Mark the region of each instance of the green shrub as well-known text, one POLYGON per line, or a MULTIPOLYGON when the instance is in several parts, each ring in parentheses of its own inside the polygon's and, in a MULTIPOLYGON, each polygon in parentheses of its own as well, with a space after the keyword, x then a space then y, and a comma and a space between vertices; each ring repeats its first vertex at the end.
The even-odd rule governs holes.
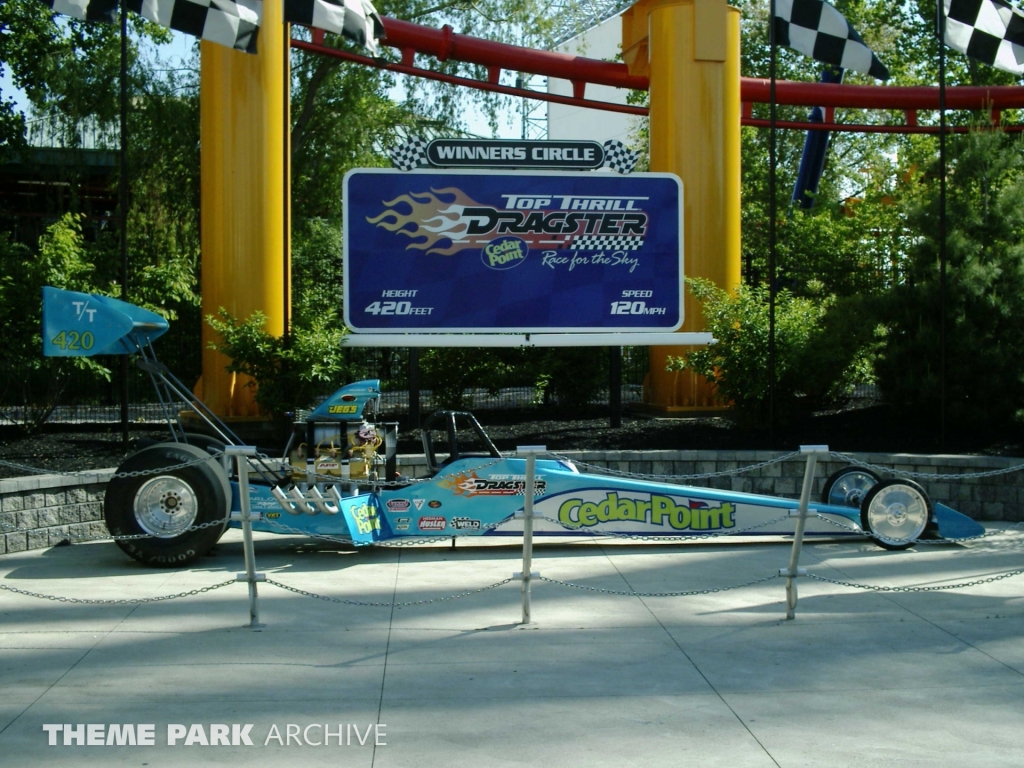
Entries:
POLYGON ((275 416, 310 406, 318 394, 343 377, 345 369, 341 348, 344 332, 335 326, 331 315, 325 314, 312 318, 307 325, 294 327, 291 336, 273 336, 265 330, 267 317, 259 310, 242 322, 221 307, 217 316, 207 316, 207 322, 222 337, 220 342, 214 342, 209 346, 232 359, 226 370, 251 376, 248 386, 255 388, 255 401, 266 412, 275 416))
MULTIPOLYGON (((865 318, 866 308, 857 300, 836 301, 832 296, 814 299, 797 297, 785 289, 776 295, 775 350, 775 417, 782 422, 799 411, 818 409, 842 399, 854 383, 871 379, 870 361, 877 345, 875 326, 865 318)), ((701 304, 705 320, 717 343, 668 360, 667 370, 691 369, 716 383, 719 400, 734 405, 741 423, 762 425, 768 420, 769 394, 769 295, 766 287, 741 286, 731 294, 705 279, 686 280, 691 293, 701 304)))
POLYGON ((562 408, 580 408, 592 402, 606 392, 608 384, 608 356, 605 348, 577 348, 557 348, 544 350, 539 363, 539 370, 536 379, 544 401, 549 402, 553 399, 562 408))
POLYGON ((44 424, 67 390, 76 371, 110 381, 110 371, 95 359, 88 357, 49 358, 42 355, 41 319, 42 289, 45 285, 68 290, 99 293, 94 284, 94 269, 82 235, 80 215, 67 214, 49 227, 39 241, 38 251, 33 253, 25 246, 11 241, 9 232, 0 233, 0 324, 6 331, 5 366, 6 379, 0 386, 0 404, 20 406, 23 415, 19 417, 8 411, 2 412, 5 419, 28 432, 34 431, 44 424))
POLYGON ((424 350, 420 360, 423 387, 432 391, 431 405, 436 408, 459 409, 471 408, 473 404, 472 389, 481 388, 494 395, 503 387, 512 386, 517 373, 522 374, 523 350, 513 349, 459 348, 435 348, 424 350))

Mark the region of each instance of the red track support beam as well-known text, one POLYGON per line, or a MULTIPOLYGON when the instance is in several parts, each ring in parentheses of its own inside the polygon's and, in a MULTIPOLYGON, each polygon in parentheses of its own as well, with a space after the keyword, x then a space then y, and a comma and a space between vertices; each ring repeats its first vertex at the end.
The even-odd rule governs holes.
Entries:
MULTIPOLYGON (((455 33, 449 24, 437 29, 384 17, 386 36, 381 42, 402 52, 400 65, 324 46, 315 29, 312 43, 292 39, 292 47, 396 72, 499 93, 595 109, 646 116, 646 108, 583 99, 586 83, 638 90, 648 90, 648 78, 629 75, 625 65, 556 52, 534 50, 455 33), (499 84, 501 69, 569 80, 573 84, 573 98, 499 84), (487 82, 425 70, 414 65, 415 53, 431 55, 442 61, 452 59, 485 66, 489 75, 487 82)), ((806 130, 837 130, 863 132, 936 133, 937 127, 917 125, 917 110, 938 110, 938 88, 931 87, 869 86, 776 81, 776 101, 781 105, 825 108, 829 116, 824 124, 778 121, 779 127, 806 130), (907 125, 860 125, 831 123, 835 108, 880 109, 905 112, 907 125)), ((990 110, 997 123, 1003 110, 1024 107, 1024 86, 956 86, 946 88, 947 109, 990 110)), ((769 121, 753 118, 752 103, 768 103, 770 83, 767 79, 741 78, 742 125, 763 127, 769 121)), ((1024 126, 1003 126, 1007 130, 1022 130, 1024 126)))

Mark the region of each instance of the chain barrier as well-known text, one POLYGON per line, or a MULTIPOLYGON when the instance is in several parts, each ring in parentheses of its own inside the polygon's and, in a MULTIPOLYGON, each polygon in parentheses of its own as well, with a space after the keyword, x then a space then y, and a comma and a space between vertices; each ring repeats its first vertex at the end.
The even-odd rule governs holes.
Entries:
MULTIPOLYGON (((140 470, 116 473, 110 475, 109 479, 125 479, 159 474, 186 468, 200 464, 206 463, 212 459, 217 460, 223 455, 223 451, 214 451, 203 457, 194 459, 175 465, 149 470, 140 470)), ((66 472, 55 470, 41 469, 6 461, 0 459, 0 465, 16 469, 28 471, 35 474, 49 474, 67 477, 80 477, 97 474, 97 470, 85 470, 77 472, 66 472)))
POLYGON ((100 470, 87 470, 75 472, 67 472, 56 470, 43 469, 4 460, 0 460, 0 466, 27 472, 31 474, 49 474, 68 477, 81 477, 87 475, 94 475, 100 470))
POLYGON ((903 593, 944 591, 980 585, 994 582, 1022 574, 1024 574, 1024 568, 991 577, 955 584, 927 587, 898 587, 870 585, 833 579, 809 573, 805 574, 808 578, 841 586, 869 591, 903 593))
POLYGON ((169 595, 164 595, 150 598, 100 599, 75 598, 42 594, 20 589, 6 585, 0 583, 0 589, 17 594, 58 602, 76 604, 103 605, 132 605, 159 602, 207 593, 239 582, 235 578, 221 583, 202 588, 169 595))
POLYGON ((705 479, 742 474, 790 460, 801 455, 799 450, 785 455, 761 462, 732 469, 703 473, 671 475, 665 474, 661 475, 655 474, 636 473, 599 466, 574 459, 564 455, 548 452, 550 457, 560 461, 570 462, 576 466, 594 470, 596 473, 622 477, 628 477, 652 480, 674 480, 705 479))
POLYGON ((888 474, 934 481, 941 480, 952 480, 973 479, 998 476, 1024 470, 1024 464, 1006 468, 978 472, 956 473, 926 473, 910 471, 896 471, 892 468, 865 462, 850 455, 832 451, 830 455, 852 465, 880 472, 884 474, 888 474))
POLYGON ((289 586, 268 578, 265 583, 272 585, 284 590, 307 597, 333 603, 371 607, 386 607, 401 608, 455 600, 471 596, 511 583, 513 579, 509 578, 481 588, 443 597, 405 602, 371 602, 332 597, 321 595, 289 586))
POLYGON ((939 539, 903 538, 897 538, 881 537, 870 531, 857 527, 850 527, 838 521, 833 520, 819 513, 808 514, 844 531, 864 536, 873 540, 882 541, 892 544, 900 544, 911 543, 919 545, 938 545, 971 541, 975 541, 996 536, 1005 535, 1011 532, 1024 528, 1024 521, 1002 530, 985 531, 975 536, 953 538, 945 537, 939 539))
POLYGON ((576 584, 546 577, 539 575, 532 578, 545 582, 581 590, 615 595, 639 597, 679 597, 711 594, 739 589, 752 586, 770 581, 780 577, 780 574, 776 573, 756 580, 732 586, 711 588, 707 589, 677 592, 645 592, 613 590, 576 584))

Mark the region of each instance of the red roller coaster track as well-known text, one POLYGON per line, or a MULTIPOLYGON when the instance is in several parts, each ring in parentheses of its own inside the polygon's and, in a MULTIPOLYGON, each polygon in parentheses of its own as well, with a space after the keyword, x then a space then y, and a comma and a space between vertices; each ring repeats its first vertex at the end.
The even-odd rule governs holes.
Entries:
MULTIPOLYGON (((648 89, 648 78, 629 75, 625 65, 561 53, 525 48, 455 33, 449 25, 437 29, 385 17, 386 38, 380 42, 401 51, 401 63, 391 63, 323 45, 323 31, 313 30, 313 42, 292 39, 292 47, 377 68, 503 94, 620 113, 647 115, 647 108, 584 98, 587 84, 642 90, 648 89), (499 82, 502 69, 567 80, 572 84, 573 97, 503 85, 499 82), (415 65, 415 54, 430 55, 441 61, 456 60, 487 67, 487 81, 435 72, 415 65)), ((939 91, 934 87, 866 86, 776 81, 777 104, 825 108, 824 123, 777 121, 778 127, 791 129, 897 133, 938 133, 938 127, 918 125, 917 111, 939 109, 939 91), (888 110, 905 114, 903 124, 867 124, 835 123, 835 108, 888 110)), ((947 109, 989 110, 997 123, 1003 110, 1024 107, 1024 86, 958 86, 946 88, 947 109)), ((766 127, 769 120, 752 117, 753 103, 769 103, 769 80, 741 77, 742 125, 766 127)), ((1007 131, 1024 130, 1024 125, 1003 125, 1007 131)), ((959 133, 967 128, 957 127, 948 129, 959 133)))

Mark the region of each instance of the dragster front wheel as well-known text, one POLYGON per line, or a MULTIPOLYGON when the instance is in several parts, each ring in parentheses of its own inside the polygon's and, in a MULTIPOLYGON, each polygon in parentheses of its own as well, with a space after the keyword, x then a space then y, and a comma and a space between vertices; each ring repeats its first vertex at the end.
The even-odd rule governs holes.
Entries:
POLYGON ((823 503, 836 506, 844 506, 858 509, 867 493, 880 481, 880 477, 872 470, 855 466, 849 466, 841 469, 829 476, 823 487, 821 499, 823 503))
POLYGON ((208 552, 224 531, 230 511, 231 489, 226 473, 217 461, 201 448, 181 443, 161 443, 144 449, 128 458, 108 485, 104 503, 105 520, 110 533, 115 536, 143 536, 139 538, 117 539, 116 543, 124 552, 145 565, 155 567, 170 567, 187 565, 208 552))
POLYGON ((904 550, 914 545, 921 536, 929 522, 931 514, 931 504, 924 489, 912 480, 893 479, 879 483, 867 493, 862 502, 861 511, 862 528, 871 534, 873 541, 881 547, 890 550, 904 550))

